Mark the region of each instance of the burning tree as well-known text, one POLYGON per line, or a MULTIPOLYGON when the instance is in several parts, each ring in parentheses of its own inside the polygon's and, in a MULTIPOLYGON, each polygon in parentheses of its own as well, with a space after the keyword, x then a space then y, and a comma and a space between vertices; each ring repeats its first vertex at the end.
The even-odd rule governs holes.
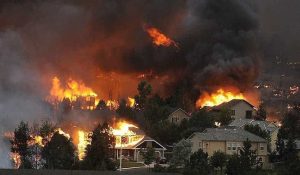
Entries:
POLYGON ((111 129, 107 123, 102 124, 104 125, 99 125, 95 128, 90 136, 91 142, 86 148, 86 155, 82 163, 81 169, 97 170, 114 170, 117 168, 112 160, 113 156, 113 150, 115 143, 115 139, 112 133, 111 129))
POLYGON ((12 146, 11 147, 12 158, 15 164, 15 167, 18 168, 32 168, 32 165, 29 159, 30 155, 29 147, 28 146, 28 142, 31 140, 29 130, 28 123, 21 121, 17 129, 15 129, 13 138, 11 141, 12 146))

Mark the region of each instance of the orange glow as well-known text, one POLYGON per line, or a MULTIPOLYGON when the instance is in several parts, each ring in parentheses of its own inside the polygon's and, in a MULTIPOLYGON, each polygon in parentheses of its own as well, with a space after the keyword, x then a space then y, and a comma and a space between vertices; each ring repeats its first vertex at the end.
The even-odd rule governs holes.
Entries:
POLYGON ((52 87, 50 91, 50 97, 47 98, 51 100, 49 101, 53 101, 57 100, 61 101, 65 98, 69 98, 71 102, 75 101, 79 98, 83 98, 86 102, 90 102, 90 104, 88 104, 83 108, 86 109, 92 109, 98 104, 99 100, 98 96, 92 89, 88 87, 82 82, 78 82, 72 79, 70 79, 66 82, 66 86, 62 88, 61 82, 58 77, 54 77, 52 80, 52 87))
POLYGON ((57 132, 62 135, 69 139, 70 139, 70 135, 69 134, 64 132, 61 128, 58 128, 54 131, 57 132))
POLYGON ((115 146, 116 148, 125 147, 136 144, 137 143, 144 138, 144 135, 138 135, 133 131, 130 129, 134 128, 138 129, 138 127, 125 121, 121 121, 116 124, 115 128, 112 129, 112 132, 116 139, 116 143, 115 146), (126 141, 122 140, 125 139, 126 141))
POLYGON ((176 46, 174 47, 178 48, 178 44, 174 41, 162 33, 156 28, 152 27, 146 27, 146 30, 149 35, 153 40, 153 43, 158 46, 162 46, 169 47, 171 45, 176 46))
POLYGON ((11 152, 10 155, 10 157, 14 164, 14 168, 17 169, 20 167, 21 163, 21 158, 19 154, 17 153, 15 153, 11 152))
POLYGON ((131 108, 134 107, 135 103, 135 99, 130 97, 128 97, 129 105, 131 108))
POLYGON ((221 88, 215 92, 210 94, 206 92, 202 94, 198 100, 197 99, 196 106, 201 108, 207 106, 212 107, 210 106, 215 106, 221 104, 225 102, 228 102, 234 99, 245 99, 245 97, 240 93, 236 93, 229 91, 225 91, 225 90, 221 88))
POLYGON ((35 144, 39 144, 38 145, 43 147, 44 146, 43 143, 43 138, 40 136, 35 136, 34 139, 35 144))
POLYGON ((81 130, 79 130, 78 133, 78 146, 77 144, 78 154, 79 160, 83 160, 83 159, 85 156, 85 150, 88 144, 90 143, 88 139, 88 133, 81 130))
POLYGON ((110 108, 112 110, 113 109, 117 109, 119 107, 119 103, 115 100, 107 100, 106 102, 106 106, 110 108))

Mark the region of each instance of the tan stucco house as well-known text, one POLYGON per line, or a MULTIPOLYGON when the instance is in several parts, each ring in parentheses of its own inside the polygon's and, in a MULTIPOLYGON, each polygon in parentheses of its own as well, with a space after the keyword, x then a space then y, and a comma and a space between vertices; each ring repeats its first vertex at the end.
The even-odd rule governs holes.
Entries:
POLYGON ((229 126, 238 127, 242 129, 243 129, 245 125, 258 125, 262 130, 267 131, 270 135, 270 151, 272 152, 276 150, 276 146, 277 136, 279 129, 279 127, 273 123, 267 121, 263 121, 251 119, 237 119, 233 121, 229 124, 229 126))
POLYGON ((192 152, 195 152, 201 149, 209 155, 207 156, 212 156, 214 152, 219 151, 223 152, 229 155, 235 154, 239 154, 239 150, 243 147, 243 142, 249 139, 252 145, 251 149, 256 150, 256 154, 265 167, 268 163, 267 152, 267 141, 264 139, 242 129, 238 128, 209 128, 202 132, 196 132, 191 135, 188 139, 192 142, 192 152))
POLYGON ((230 110, 230 112, 231 116, 235 119, 244 119, 248 118, 249 119, 256 115, 256 111, 253 105, 248 102, 248 101, 241 99, 233 99, 233 100, 221 104, 217 106, 215 106, 210 110, 213 112, 218 112, 224 109, 230 110))
POLYGON ((187 112, 180 108, 179 108, 175 110, 168 116, 168 121, 174 124, 179 125, 180 125, 183 120, 188 120, 190 119, 190 115, 187 112))

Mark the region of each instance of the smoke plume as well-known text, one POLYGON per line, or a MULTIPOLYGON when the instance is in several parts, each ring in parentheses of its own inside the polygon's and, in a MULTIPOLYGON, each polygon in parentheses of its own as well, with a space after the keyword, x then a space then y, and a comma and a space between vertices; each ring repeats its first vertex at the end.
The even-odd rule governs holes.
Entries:
MULTIPOLYGON (((249 90, 259 73, 260 57, 257 44, 257 34, 258 24, 255 12, 247 1, 235 0, 130 0, 92 0, 88 1, 82 0, 67 1, 61 0, 53 0, 11 1, 2 1, 0 7, 0 76, 1 81, 0 90, 0 111, 1 131, 14 128, 20 120, 32 121, 50 117, 47 109, 41 101, 48 94, 51 84, 51 79, 55 76, 65 79, 71 78, 81 80, 97 91, 101 98, 107 98, 108 89, 114 89, 118 91, 115 95, 126 97, 135 93, 136 85, 141 80, 137 77, 141 74, 146 74, 159 92, 165 93, 164 87, 168 87, 169 94, 177 85, 184 84, 199 94, 203 91, 210 92, 221 86, 234 87, 242 92, 249 90), (155 27, 172 38, 177 43, 179 48, 154 46, 151 39, 142 26, 146 25, 155 27)), ((2 155, 6 154, 1 150, 0 160, 5 160, 2 155)))

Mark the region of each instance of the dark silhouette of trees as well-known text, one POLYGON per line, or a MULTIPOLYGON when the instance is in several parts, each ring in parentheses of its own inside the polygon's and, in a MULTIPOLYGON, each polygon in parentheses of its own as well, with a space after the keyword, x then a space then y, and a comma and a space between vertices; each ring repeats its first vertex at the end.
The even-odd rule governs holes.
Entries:
POLYGON ((209 174, 209 173, 208 154, 203 152, 202 148, 201 150, 200 148, 198 151, 193 153, 190 157, 190 159, 187 163, 184 170, 184 175, 196 175, 200 174, 205 175, 209 174))
POLYGON ((29 150, 28 143, 31 140, 30 133, 28 125, 29 124, 22 121, 21 121, 17 128, 14 132, 14 137, 11 141, 12 147, 11 145, 11 149, 12 153, 16 153, 20 155, 21 162, 20 169, 25 169, 32 168, 32 165, 30 161, 31 154, 29 150))
POLYGON ((254 150, 251 150, 251 143, 248 138, 247 140, 243 142, 243 146, 241 150, 240 149, 240 154, 241 168, 243 171, 247 171, 251 170, 252 167, 257 164, 256 158, 257 158, 256 154, 254 150))
POLYGON ((115 144, 115 139, 113 135, 111 133, 110 128, 107 123, 102 124, 104 125, 98 125, 93 131, 92 135, 90 136, 91 142, 91 144, 87 145, 86 150, 86 156, 83 161, 81 168, 83 169, 96 170, 116 170, 116 166, 112 159, 113 157, 113 148, 115 144))
POLYGON ((226 165, 226 174, 231 175, 238 175, 242 174, 243 171, 241 169, 241 163, 239 155, 235 154, 230 156, 226 165))
POLYGON ((45 146, 42 151, 42 156, 43 158, 46 162, 44 166, 45 168, 52 169, 71 169, 73 165, 74 166, 77 161, 77 157, 75 155, 75 148, 71 140, 63 135, 59 134, 59 132, 55 132, 51 139, 45 146))
POLYGON ((133 98, 135 98, 135 108, 140 109, 144 109, 145 105, 147 101, 148 96, 152 93, 152 86, 145 81, 141 81, 138 85, 137 89, 138 91, 138 95, 137 95, 133 98))
POLYGON ((227 158, 226 154, 220 151, 215 151, 217 152, 213 152, 215 153, 211 156, 210 161, 211 166, 215 168, 220 168, 221 172, 222 175, 223 171, 223 168, 225 165, 227 158))
POLYGON ((98 110, 105 110, 109 108, 107 107, 106 104, 104 100, 100 100, 95 109, 98 110))
POLYGON ((257 114, 256 118, 260 120, 266 120, 267 114, 265 107, 265 105, 264 104, 260 104, 258 108, 257 114))

